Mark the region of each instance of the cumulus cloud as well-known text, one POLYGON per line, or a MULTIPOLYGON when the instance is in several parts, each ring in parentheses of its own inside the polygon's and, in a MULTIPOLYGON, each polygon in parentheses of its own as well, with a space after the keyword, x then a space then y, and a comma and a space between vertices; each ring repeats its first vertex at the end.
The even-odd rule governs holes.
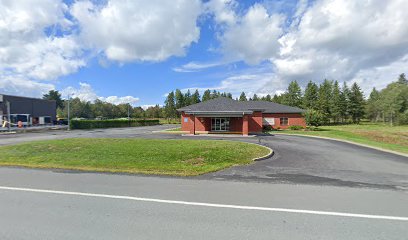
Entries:
POLYGON ((80 55, 82 51, 75 37, 70 35, 58 34, 52 32, 69 32, 72 24, 64 15, 67 10, 67 6, 63 3, 59 1, 49 0, 16 1, 10 0, 1 1, 0 16, 0 89, 5 92, 12 94, 37 95, 55 87, 51 83, 43 83, 42 80, 54 80, 61 76, 75 72, 81 67, 85 65, 85 62, 80 55), (49 31, 48 35, 45 31, 49 31))
POLYGON ((250 64, 258 64, 263 60, 268 59, 278 54, 279 50, 279 42, 277 41, 281 36, 283 34, 282 25, 285 19, 284 15, 278 14, 269 14, 263 5, 259 4, 255 4, 242 16, 238 18, 235 23, 230 23, 220 38, 223 52, 228 56, 226 57, 236 60, 242 60, 250 64))
POLYGON ((27 79, 22 76, 1 76, 0 74, 1 79, 0 80, 0 87, 1 93, 13 95, 21 95, 22 90, 24 92, 24 96, 31 97, 38 97, 55 88, 53 84, 39 82, 37 81, 27 81, 27 79))
POLYGON ((350 80, 368 69, 389 65, 399 61, 408 53, 408 25, 403 23, 408 16, 407 12, 403 10, 405 2, 401 0, 391 1, 365 1, 321 0, 314 4, 305 11, 298 25, 291 30, 279 40, 282 45, 280 58, 273 60, 279 73, 284 77, 292 77, 290 76, 321 78, 325 77, 343 80, 350 80), (297 70, 288 70, 289 67, 297 70))
MULTIPOLYGON (((63 76, 77 72, 80 68, 85 67, 89 58, 105 56, 105 59, 122 63, 134 61, 162 61, 172 56, 182 56, 191 44, 198 41, 200 30, 196 23, 199 16, 203 10, 201 0, 151 1, 141 1, 110 0, 97 3, 93 1, 75 1, 71 3, 65 3, 61 0, 5 0, 0 2, 0 81, 1 91, 21 95, 45 92, 53 88, 56 80, 63 76), (33 92, 32 86, 40 88, 33 92)), ((111 98, 110 101, 115 102, 122 100, 111 98)))
POLYGON ((205 10, 208 14, 213 15, 216 22, 216 23, 221 24, 225 24, 230 25, 235 24, 237 16, 235 12, 236 7, 237 9, 238 3, 234 0, 210 0, 212 1, 208 1, 205 5, 205 10))
POLYGON ((132 105, 135 105, 139 100, 139 98, 131 96, 121 96, 123 97, 115 96, 110 96, 106 97, 98 96, 90 84, 86 83, 79 83, 79 88, 72 87, 68 87, 61 91, 62 96, 65 98, 78 98, 82 100, 82 101, 86 101, 93 102, 98 99, 102 101, 111 103, 116 105, 119 104, 124 104, 128 103, 132 105))
POLYGON ((110 0, 104 5, 95 4, 90 1, 86 1, 76 2, 72 7, 71 13, 76 19, 81 29, 81 37, 92 47, 96 48, 104 53, 108 59, 120 62, 139 61, 162 61, 171 56, 181 56, 185 54, 185 49, 193 43, 198 41, 200 31, 195 22, 202 11, 201 1, 197 0, 178 0, 170 1, 152 0, 148 1, 136 0, 132 1, 120 0, 110 0))
POLYGON ((2 1, 0 12, 0 69, 3 74, 23 75, 27 77, 42 80, 47 80, 54 79, 62 75, 66 75, 76 71, 79 67, 84 66, 84 62, 80 57, 81 50, 76 40, 73 36, 58 36, 51 34, 46 34, 44 29, 55 30, 64 30, 69 28, 70 22, 63 16, 67 6, 61 2, 49 0, 39 1, 7 1, 2 1))
MULTIPOLYGON (((273 86, 274 82, 279 81, 285 85, 292 80, 297 80, 304 84, 309 80, 320 81, 326 78, 350 82, 359 82, 365 90, 375 87, 380 88, 394 80, 398 74, 406 70, 408 47, 408 26, 405 21, 408 17, 408 11, 405 11, 406 1, 402 0, 388 1, 319 0, 312 2, 304 0, 299 0, 293 14, 277 12, 263 4, 256 3, 241 15, 238 11, 228 14, 235 17, 228 21, 227 27, 218 32, 224 54, 246 62, 252 64, 266 61, 272 63, 269 72, 271 80, 267 86, 273 86)), ((251 84, 260 85, 264 84, 263 80, 255 81, 251 84)), ((276 87, 272 87, 272 92, 281 91, 276 87)), ((228 6, 217 8, 231 10, 228 6)), ((213 0, 219 4, 224 2, 213 0)), ((222 11, 217 11, 221 13, 220 20, 223 15, 222 11)), ((225 79, 220 85, 225 84, 225 79)))

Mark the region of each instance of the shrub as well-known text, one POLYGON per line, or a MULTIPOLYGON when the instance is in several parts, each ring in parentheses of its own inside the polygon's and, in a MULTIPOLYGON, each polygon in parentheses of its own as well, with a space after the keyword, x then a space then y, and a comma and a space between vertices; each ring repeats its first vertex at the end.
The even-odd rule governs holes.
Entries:
POLYGON ((274 128, 270 125, 266 125, 264 126, 263 127, 263 131, 272 131, 273 129, 274 128))
POLYGON ((321 125, 322 125, 324 118, 323 114, 320 111, 309 109, 304 114, 307 125, 317 127, 321 125))
POLYGON ((274 128, 274 127, 270 125, 266 125, 264 126, 263 127, 263 131, 267 132, 272 131, 277 131, 281 128, 280 127, 274 128))
POLYGON ((312 126, 308 126, 306 129, 309 131, 319 131, 321 130, 317 127, 312 126))
POLYGON ((289 129, 292 130, 299 130, 303 129, 303 126, 295 125, 289 126, 289 129))
POLYGON ((70 127, 73 129, 84 129, 105 128, 114 128, 129 127, 146 126, 157 125, 159 124, 159 120, 137 120, 133 119, 129 120, 111 119, 113 120, 71 120, 70 123, 70 127))

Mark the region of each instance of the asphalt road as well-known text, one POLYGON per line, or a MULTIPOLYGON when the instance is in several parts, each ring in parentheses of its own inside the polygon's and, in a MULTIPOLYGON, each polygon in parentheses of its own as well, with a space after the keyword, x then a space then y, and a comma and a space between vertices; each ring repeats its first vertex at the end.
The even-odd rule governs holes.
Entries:
POLYGON ((326 186, 289 185, 249 182, 220 181, 153 177, 110 174, 82 173, 6 168, 0 168, 0 239, 237 239, 400 239, 407 239, 408 219, 402 220, 369 218, 374 215, 400 217, 408 217, 407 193, 399 191, 364 189, 326 186), (336 215, 337 213, 366 214, 361 217, 336 215), (64 192, 32 192, 39 189, 64 192), (300 210, 311 210, 319 212, 305 213, 300 210), (322 212, 330 212, 329 215, 318 215, 322 212), (222 204, 223 207, 217 207, 210 204, 222 204), (295 211, 277 211, 282 208, 295 211), (249 206, 259 208, 255 209, 244 209, 249 206), (3 187, 15 187, 11 191, 3 187), (203 205, 188 204, 197 202, 203 205), (171 202, 167 200, 184 202, 171 202))
MULTIPOLYGON (((292 136, 279 135, 256 138, 227 138, 236 141, 258 142, 273 148, 275 152, 273 157, 250 165, 230 168, 219 172, 192 178, 180 178, 136 175, 92 173, 58 170, 35 170, 20 168, 0 167, 0 239, 388 239, 407 239, 408 219, 408 158, 340 142, 292 136)), ((0 146, 36 140, 57 139, 72 137, 132 137, 155 138, 187 138, 174 135, 165 135, 152 132, 170 126, 156 126, 139 128, 65 132, 61 131, 0 136, 0 146)), ((192 139, 209 138, 205 137, 188 137, 192 139)))

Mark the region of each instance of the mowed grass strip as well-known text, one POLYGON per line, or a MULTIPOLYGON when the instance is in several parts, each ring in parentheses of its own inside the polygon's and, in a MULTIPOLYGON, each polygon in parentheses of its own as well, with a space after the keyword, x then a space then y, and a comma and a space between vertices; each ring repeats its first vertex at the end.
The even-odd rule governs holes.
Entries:
MULTIPOLYGON (((287 130, 281 131, 281 133, 294 134, 298 134, 316 136, 327 137, 350 141, 371 146, 404 153, 408 153, 408 125, 400 126, 392 126, 384 124, 366 123, 362 123, 360 124, 341 125, 333 126, 323 126, 319 127, 319 131, 299 131, 287 130)), ((273 134, 278 132, 270 132, 273 134)))
POLYGON ((157 174, 184 176, 191 176, 219 170, 231 166, 251 163, 253 159, 268 154, 270 150, 257 145, 239 142, 208 140, 167 140, 145 139, 121 139, 83 138, 33 142, 16 145, 0 147, 0 165, 7 166, 20 166, 38 168, 53 168, 79 170, 113 172, 157 174))

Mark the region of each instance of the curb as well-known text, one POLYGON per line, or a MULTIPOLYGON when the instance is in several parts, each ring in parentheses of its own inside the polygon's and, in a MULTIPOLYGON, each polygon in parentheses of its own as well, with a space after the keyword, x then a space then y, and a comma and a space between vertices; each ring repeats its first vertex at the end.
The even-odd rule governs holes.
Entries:
POLYGON ((12 131, 10 132, 6 131, 4 132, 0 132, 0 135, 8 135, 15 134, 18 132, 12 131))
POLYGON ((257 136, 255 135, 249 135, 245 136, 241 135, 228 134, 230 135, 224 134, 225 135, 219 134, 191 134, 187 133, 189 134, 182 134, 182 136, 195 137, 207 137, 212 138, 210 137, 215 137, 220 138, 218 137, 233 138, 249 138, 257 136))
POLYGON ((307 137, 321 139, 337 141, 364 147, 380 151, 390 153, 401 156, 406 157, 408 157, 408 154, 407 154, 386 149, 372 146, 364 144, 358 143, 351 141, 333 138, 328 137, 316 136, 308 135, 296 134, 278 133, 273 133, 277 135, 296 136, 307 137))
POLYGON ((174 128, 170 128, 161 130, 153 131, 151 132, 154 133, 159 133, 170 134, 168 133, 173 134, 184 134, 188 132, 186 131, 168 131, 170 130, 177 129, 181 127, 176 127, 174 128))
POLYGON ((263 156, 257 158, 251 159, 254 161, 259 161, 267 159, 273 156, 274 154, 274 150, 272 148, 262 145, 256 143, 244 142, 246 143, 260 146, 265 148, 269 150, 269 153, 263 156))

